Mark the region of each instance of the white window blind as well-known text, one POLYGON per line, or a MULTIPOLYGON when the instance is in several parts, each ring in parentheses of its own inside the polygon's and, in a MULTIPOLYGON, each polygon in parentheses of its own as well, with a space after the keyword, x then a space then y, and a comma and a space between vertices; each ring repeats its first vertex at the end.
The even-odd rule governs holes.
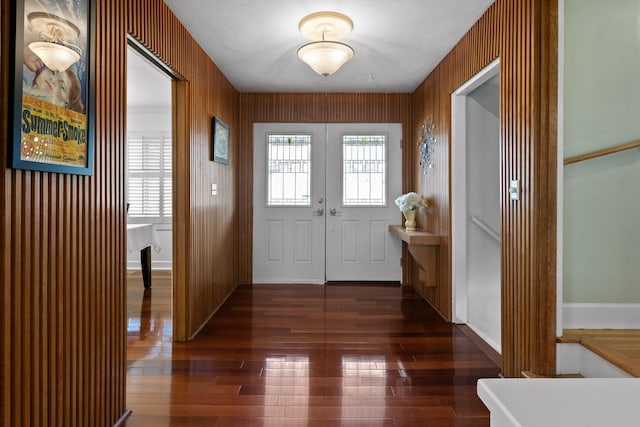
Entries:
POLYGON ((129 204, 128 215, 129 219, 138 219, 153 222, 169 222, 172 214, 172 185, 171 169, 172 163, 171 159, 172 147, 170 136, 159 132, 145 132, 143 133, 129 133, 127 143, 127 167, 128 171, 127 192, 127 200, 129 204))

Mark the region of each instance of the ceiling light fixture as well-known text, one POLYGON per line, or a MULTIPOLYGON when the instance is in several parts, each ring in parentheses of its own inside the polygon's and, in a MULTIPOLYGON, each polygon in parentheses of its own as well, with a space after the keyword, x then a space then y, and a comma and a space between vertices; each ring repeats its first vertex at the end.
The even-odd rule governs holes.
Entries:
POLYGON ((308 65, 316 72, 326 77, 334 73, 354 56, 354 51, 349 45, 336 41, 350 33, 353 27, 353 23, 349 17, 336 12, 317 12, 304 17, 299 23, 298 28, 304 36, 312 41, 299 48, 297 52, 299 58, 308 65))
POLYGON ((35 29, 39 31, 40 41, 30 43, 29 47, 43 62, 49 69, 61 72, 66 70, 73 64, 79 60, 81 52, 80 48, 66 41, 67 40, 78 38, 80 31, 77 26, 71 22, 58 16, 42 12, 34 12, 26 16, 35 29))

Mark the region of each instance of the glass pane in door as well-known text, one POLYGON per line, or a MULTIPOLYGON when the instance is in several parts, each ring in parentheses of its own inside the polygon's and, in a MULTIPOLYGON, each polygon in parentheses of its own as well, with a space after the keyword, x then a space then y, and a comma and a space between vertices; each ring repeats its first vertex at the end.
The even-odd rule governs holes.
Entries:
POLYGON ((342 139, 343 177, 342 206, 386 206, 386 135, 377 135, 344 135, 342 139))
POLYGON ((311 134, 267 134, 267 206, 310 206, 311 170, 311 134))

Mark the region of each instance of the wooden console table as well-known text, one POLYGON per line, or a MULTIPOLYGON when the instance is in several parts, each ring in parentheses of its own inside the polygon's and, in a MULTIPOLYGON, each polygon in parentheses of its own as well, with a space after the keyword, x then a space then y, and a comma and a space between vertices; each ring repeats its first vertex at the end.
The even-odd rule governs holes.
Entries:
POLYGON ((436 287, 438 282, 439 248, 441 244, 441 236, 419 230, 413 231, 407 231, 402 225, 390 225, 389 228, 390 233, 398 237, 403 241, 407 243, 409 252, 416 262, 426 274, 425 287, 436 287))

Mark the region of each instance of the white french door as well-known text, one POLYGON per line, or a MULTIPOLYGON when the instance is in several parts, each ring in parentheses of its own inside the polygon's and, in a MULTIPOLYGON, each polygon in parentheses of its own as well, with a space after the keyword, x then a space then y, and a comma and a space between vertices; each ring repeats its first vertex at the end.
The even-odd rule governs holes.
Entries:
POLYGON ((401 243, 389 236, 388 225, 400 221, 400 214, 392 201, 401 193, 401 124, 283 124, 263 123, 254 125, 254 172, 253 283, 324 283, 328 281, 399 281, 401 277, 401 243))
POLYGON ((325 185, 324 175, 325 163, 325 124, 254 124, 254 160, 253 283, 325 283, 325 247, 324 203, 325 185))

